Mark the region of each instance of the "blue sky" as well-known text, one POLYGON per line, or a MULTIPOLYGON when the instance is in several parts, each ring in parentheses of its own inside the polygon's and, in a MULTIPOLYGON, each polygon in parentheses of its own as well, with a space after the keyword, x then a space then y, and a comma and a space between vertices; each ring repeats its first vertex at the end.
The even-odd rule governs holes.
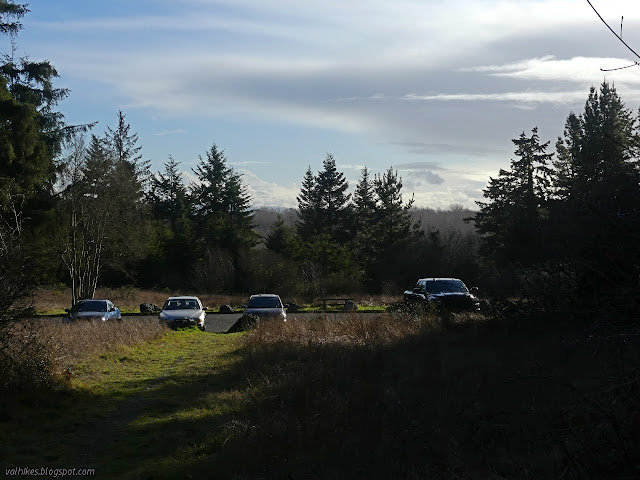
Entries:
MULTIPOLYGON (((418 207, 446 208, 454 203, 473 208, 490 176, 508 165, 513 153, 512 139, 538 125, 542 141, 551 140, 551 151, 570 111, 581 112, 591 85, 599 85, 605 77, 615 85, 628 107, 636 111, 640 102, 640 67, 605 74, 599 70, 631 64, 633 56, 613 37, 584 0, 448 0, 325 0, 321 3, 296 0, 138 0, 134 1, 32 0, 17 41, 18 51, 33 60, 49 59, 61 73, 56 86, 71 89, 71 95, 58 106, 71 124, 98 121, 97 134, 114 125, 118 110, 123 110, 155 172, 162 169, 170 154, 182 164, 188 182, 191 168, 213 143, 224 149, 230 165, 242 174, 256 205, 296 207, 296 198, 307 166, 318 172, 327 153, 332 153, 353 188, 365 164, 374 174, 393 166, 403 179, 405 200, 414 194, 418 207)), ((624 14, 623 39, 640 50, 640 5, 637 1, 593 0, 593 4, 616 30, 624 14)))

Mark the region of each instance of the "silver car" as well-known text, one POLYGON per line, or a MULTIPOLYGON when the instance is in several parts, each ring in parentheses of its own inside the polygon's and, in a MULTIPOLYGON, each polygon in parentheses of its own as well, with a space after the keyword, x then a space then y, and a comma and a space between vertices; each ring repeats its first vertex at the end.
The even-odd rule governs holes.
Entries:
POLYGON ((288 305, 283 304, 279 296, 275 294, 257 294, 250 297, 245 313, 247 315, 254 315, 263 318, 271 318, 286 321, 286 309, 288 305))
POLYGON ((206 316, 205 309, 198 297, 192 296, 178 296, 174 297, 169 297, 165 302, 162 310, 159 315, 159 321, 166 324, 172 328, 196 326, 203 331, 205 330, 205 318, 206 316))
POLYGON ((67 314, 62 320, 65 324, 77 320, 97 320, 101 321, 114 320, 121 320, 121 311, 110 300, 104 299, 88 299, 79 301, 70 309, 64 309, 67 314))

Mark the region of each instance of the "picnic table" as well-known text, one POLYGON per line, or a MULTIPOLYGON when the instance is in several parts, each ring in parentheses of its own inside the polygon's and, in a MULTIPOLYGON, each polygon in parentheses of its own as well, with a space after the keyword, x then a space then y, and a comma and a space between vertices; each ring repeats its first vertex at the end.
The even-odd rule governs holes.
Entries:
POLYGON ((323 305, 323 310, 326 311, 327 309, 327 302, 340 302, 343 304, 341 305, 346 305, 347 300, 348 301, 353 301, 353 299, 351 298, 324 298, 322 299, 323 305))

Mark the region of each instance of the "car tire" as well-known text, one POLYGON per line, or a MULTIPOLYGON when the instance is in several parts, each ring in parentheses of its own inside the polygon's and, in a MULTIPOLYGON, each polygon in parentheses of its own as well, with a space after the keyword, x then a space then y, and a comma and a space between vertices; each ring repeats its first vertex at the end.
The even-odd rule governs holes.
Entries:
POLYGON ((204 332, 206 330, 206 326, 203 324, 204 325, 199 325, 199 329, 204 332))

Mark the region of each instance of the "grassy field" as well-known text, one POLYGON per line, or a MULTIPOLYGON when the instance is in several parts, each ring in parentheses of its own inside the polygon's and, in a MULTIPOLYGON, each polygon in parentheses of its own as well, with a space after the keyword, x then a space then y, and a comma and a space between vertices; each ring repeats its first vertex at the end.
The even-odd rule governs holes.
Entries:
MULTIPOLYGON (((196 330, 148 332, 150 340, 141 340, 132 333, 105 349, 105 337, 86 352, 69 341, 59 341, 59 351, 69 351, 65 366, 74 373, 56 391, 1 400, 0 439, 3 466, 94 467, 98 478, 235 478, 239 479, 422 478, 496 479, 517 478, 638 478, 640 474, 640 342, 637 330, 587 334, 575 328, 549 330, 485 319, 477 315, 439 318, 384 314, 281 323, 266 323, 248 334, 210 334, 196 330)), ((75 332, 52 330, 49 335, 66 338, 75 332)), ((83 335, 99 337, 97 330, 83 335)))

